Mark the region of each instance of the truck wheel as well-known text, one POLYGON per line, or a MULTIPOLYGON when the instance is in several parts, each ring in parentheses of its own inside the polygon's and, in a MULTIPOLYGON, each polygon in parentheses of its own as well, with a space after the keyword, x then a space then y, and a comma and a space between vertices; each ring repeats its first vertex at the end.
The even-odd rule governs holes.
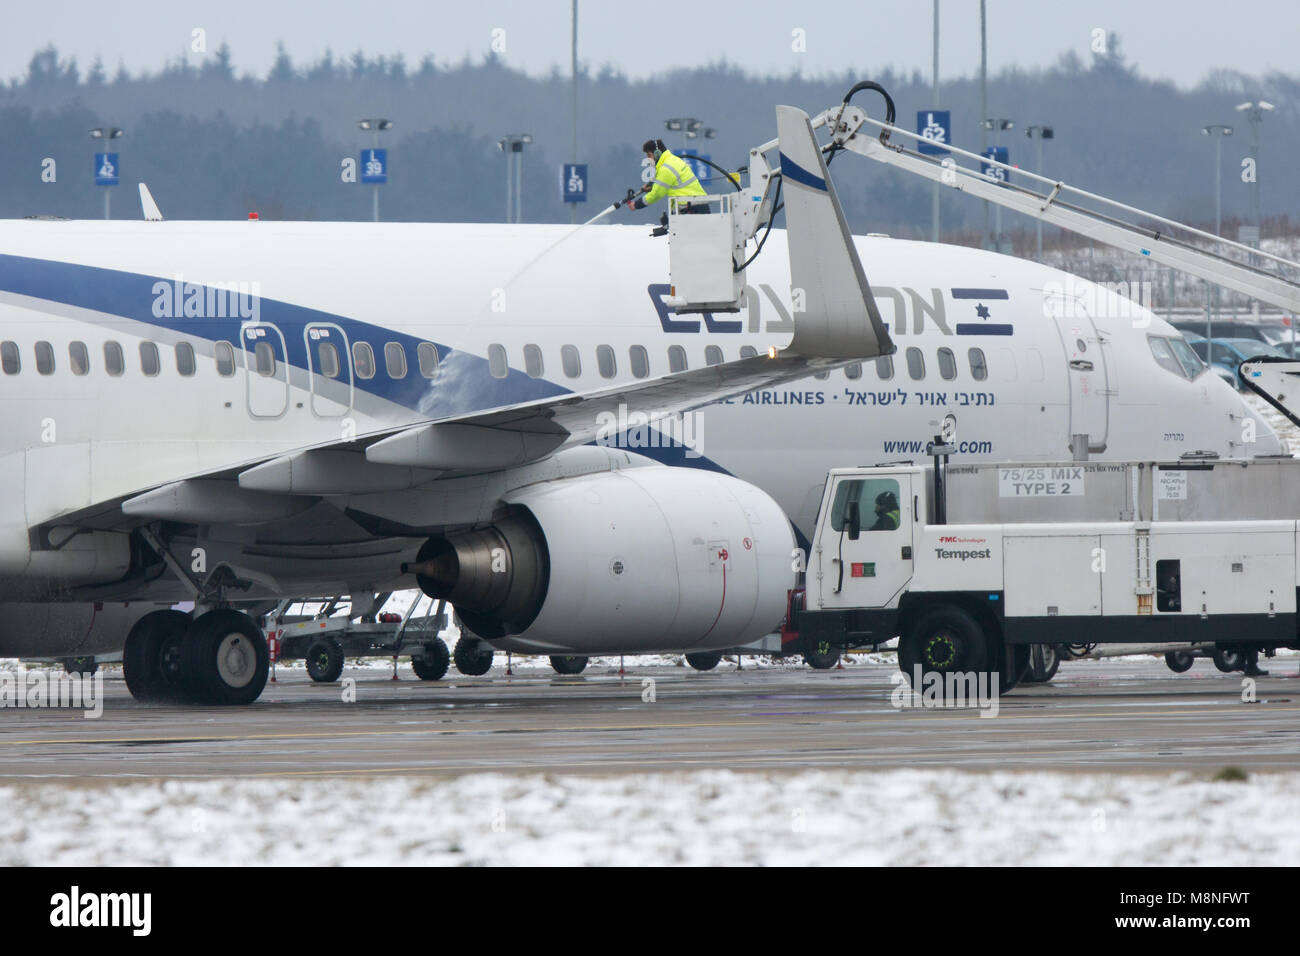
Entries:
POLYGON ((1178 673, 1183 673, 1189 670, 1193 666, 1195 659, 1192 653, 1184 651, 1169 651, 1164 656, 1165 662, 1171 671, 1178 673))
POLYGON ((411 665, 417 677, 424 681, 432 681, 441 679, 448 671, 450 663, 450 652, 445 642, 440 639, 436 639, 431 642, 423 645, 423 656, 412 656, 411 665))
POLYGON ((549 660, 553 668, 560 675, 576 675, 581 673, 586 667, 589 661, 588 656, 570 655, 552 655, 549 660))
POLYGON ((694 669, 698 671, 709 671, 715 668, 720 662, 723 656, 721 652, 700 652, 698 653, 689 653, 685 655, 686 662, 694 669))
POLYGON ((129 691, 137 701, 151 702, 177 698, 183 693, 180 672, 180 648, 183 637, 190 624, 190 617, 183 612, 172 610, 156 610, 144 615, 134 625, 128 634, 123 651, 123 675, 129 691))
POLYGON ((803 650, 802 655, 806 663, 814 669, 821 670, 832 669, 839 661, 841 652, 824 640, 810 645, 803 650))
POLYGON ((1023 683, 1045 683, 1050 681, 1055 675, 1059 667, 1060 659, 1057 649, 1054 645, 1041 644, 1030 646, 1028 667, 1022 679, 1023 683))
POLYGON ((1240 650, 1235 648, 1219 648, 1214 651, 1212 659, 1216 668, 1221 672, 1230 673, 1244 669, 1245 663, 1244 656, 1240 650))
POLYGON ((920 615, 900 640, 898 654, 900 668, 915 687, 918 671, 922 678, 929 673, 948 674, 986 671, 988 666, 985 636, 978 622, 966 611, 954 606, 939 606, 920 615))
POLYGON ((337 641, 330 639, 318 639, 311 644, 307 651, 306 660, 308 674, 315 683, 331 683, 337 681, 341 675, 345 661, 343 650, 337 641))
POLYGON ((190 697, 201 703, 221 705, 242 705, 252 703, 262 692, 269 674, 269 652, 264 634, 247 614, 231 609, 216 609, 202 615, 190 625, 181 645, 182 670, 190 697))
POLYGON ((463 636, 457 641, 454 652, 454 661, 459 672, 468 676, 480 676, 488 673, 492 666, 495 651, 490 645, 478 638, 463 636))

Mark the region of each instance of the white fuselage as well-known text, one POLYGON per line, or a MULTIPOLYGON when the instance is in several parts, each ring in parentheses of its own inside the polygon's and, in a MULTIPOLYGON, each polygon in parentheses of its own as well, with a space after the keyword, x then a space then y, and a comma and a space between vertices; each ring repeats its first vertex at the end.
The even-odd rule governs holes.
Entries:
MULTIPOLYGON (((748 272, 749 306, 736 315, 673 316, 661 304, 668 279, 667 247, 641 227, 591 226, 554 246, 571 227, 532 225, 11 221, 0 224, 0 340, 18 361, 0 375, 5 428, 0 435, 0 583, 32 573, 29 530, 177 479, 239 468, 301 448, 417 422, 461 415, 668 373, 673 353, 692 368, 789 343, 791 301, 784 233, 777 232, 748 272)), ((810 527, 826 471, 832 466, 918 458, 946 414, 955 415, 960 459, 1068 459, 1072 435, 1089 434, 1095 457, 1169 459, 1197 450, 1226 456, 1281 453, 1276 436, 1260 421, 1249 438, 1243 401, 1213 374, 1180 375, 1156 363, 1147 338, 1178 334, 1147 311, 1108 293, 1071 297, 1089 284, 1033 263, 966 248, 872 237, 857 239, 859 255, 898 350, 886 379, 873 362, 707 407, 687 431, 692 449, 632 449, 674 463, 723 470, 767 490, 801 529, 810 527), (1064 287, 1070 309, 1044 307, 1064 287), (918 349, 924 373, 909 372, 910 349, 918 349)), ((382 495, 348 501, 354 509, 383 511, 382 495)))

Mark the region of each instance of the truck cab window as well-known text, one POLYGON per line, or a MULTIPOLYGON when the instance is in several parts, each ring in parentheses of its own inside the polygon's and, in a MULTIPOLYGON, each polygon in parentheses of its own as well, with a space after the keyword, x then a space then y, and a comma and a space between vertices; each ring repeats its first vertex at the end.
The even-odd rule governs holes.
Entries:
POLYGON ((832 508, 831 524, 834 531, 845 531, 847 527, 847 514, 850 503, 857 503, 862 531, 894 531, 901 525, 901 513, 899 497, 899 485, 897 479, 853 479, 843 481, 837 486, 832 508))

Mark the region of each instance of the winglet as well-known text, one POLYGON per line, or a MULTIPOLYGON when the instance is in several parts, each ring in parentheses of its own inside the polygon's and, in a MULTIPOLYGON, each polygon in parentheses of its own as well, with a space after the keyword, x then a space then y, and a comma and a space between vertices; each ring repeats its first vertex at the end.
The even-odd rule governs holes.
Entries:
POLYGON ((163 216, 158 206, 154 200, 146 184, 142 182, 138 184, 143 216, 146 221, 163 221, 163 216))
POLYGON ((832 183, 806 113, 794 107, 778 106, 776 112, 790 263, 792 297, 797 310, 794 334, 789 349, 806 356, 833 358, 870 358, 891 353, 896 350, 877 308, 832 183))

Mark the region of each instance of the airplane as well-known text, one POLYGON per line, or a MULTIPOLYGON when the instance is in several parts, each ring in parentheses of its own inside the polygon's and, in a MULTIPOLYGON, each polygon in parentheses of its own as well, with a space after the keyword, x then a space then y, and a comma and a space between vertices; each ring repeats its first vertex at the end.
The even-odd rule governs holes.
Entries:
MULTIPOLYGON (((831 465, 920 456, 914 441, 954 414, 971 459, 1063 459, 1080 446, 1095 458, 1280 455, 1278 437, 1182 345, 1178 332, 1142 308, 1055 269, 975 249, 860 236, 840 250, 872 278, 847 346, 801 352, 825 310, 796 306, 791 292, 835 298, 792 275, 783 229, 749 268, 746 307, 736 314, 677 314, 666 306, 667 249, 638 226, 594 226, 150 221, 139 222, 19 220, 0 223, 0 398, 9 421, 0 445, 0 611, 7 623, 0 655, 60 657, 123 651, 127 685, 136 697, 241 704, 256 700, 266 676, 266 645, 248 613, 295 594, 379 593, 413 585, 452 602, 469 631, 467 657, 497 650, 566 655, 717 650, 766 635, 781 618, 800 530, 809 528, 825 472, 831 465), (164 607, 188 599, 206 611, 192 617, 164 607)), ((833 242, 836 231, 786 214, 795 242, 833 242)), ((824 219, 844 223, 832 190, 824 219)), ((822 164, 809 135, 802 161, 822 164)))

